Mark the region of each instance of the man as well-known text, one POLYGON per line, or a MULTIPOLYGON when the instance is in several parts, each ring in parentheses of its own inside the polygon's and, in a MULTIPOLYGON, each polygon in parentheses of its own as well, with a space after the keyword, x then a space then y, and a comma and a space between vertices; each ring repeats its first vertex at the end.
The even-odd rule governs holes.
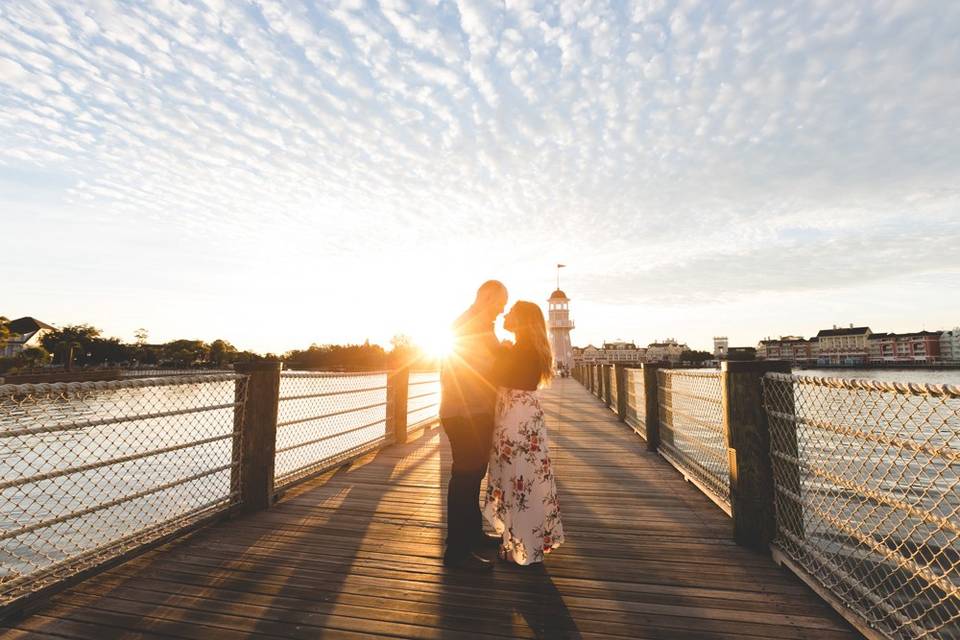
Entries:
POLYGON ((444 557, 444 565, 470 571, 486 571, 492 569, 493 563, 474 552, 481 549, 499 547, 500 538, 484 533, 479 505, 480 485, 485 474, 492 446, 497 385, 490 379, 496 354, 500 346, 494 331, 494 321, 504 310, 507 300, 507 290, 501 282, 491 280, 479 287, 474 304, 457 319, 453 326, 454 342, 452 353, 444 362, 441 373, 441 391, 440 421, 451 445, 453 461, 447 496, 447 547, 444 557))

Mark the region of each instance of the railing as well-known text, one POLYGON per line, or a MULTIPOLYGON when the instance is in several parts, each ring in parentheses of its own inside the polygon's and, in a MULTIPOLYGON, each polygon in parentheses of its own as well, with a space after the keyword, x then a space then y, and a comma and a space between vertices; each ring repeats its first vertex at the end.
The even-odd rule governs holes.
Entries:
POLYGON ((7 385, 0 388, 0 607, 86 572, 232 508, 239 500, 239 465, 234 455, 240 444, 240 427, 234 415, 242 415, 246 396, 246 377, 233 374, 221 374, 103 382, 7 385))
POLYGON ((870 381, 768 374, 764 379, 766 408, 770 423, 776 501, 777 533, 774 544, 790 561, 883 634, 892 638, 960 637, 960 387, 892 384, 870 381))
POLYGON ((408 429, 412 430, 436 420, 440 399, 440 381, 438 372, 411 372, 408 384, 408 392, 406 412, 408 429))
POLYGON ((709 372, 678 370, 659 370, 658 375, 658 389, 660 428, 660 452, 724 510, 730 513, 730 469, 727 444, 724 430, 720 372, 709 372))
POLYGON ((382 373, 282 373, 278 362, 237 364, 237 373, 170 376, 105 382, 0 385, 0 619, 82 577, 229 513, 268 508, 284 490, 388 444, 406 441, 408 427, 424 427, 436 421, 440 387, 435 373, 409 373, 405 367, 382 373))
POLYGON ((645 387, 643 381, 644 371, 640 368, 628 368, 625 373, 626 391, 626 406, 625 421, 645 439, 646 403, 645 387))
POLYGON ((276 440, 274 488, 278 490, 314 475, 347 458, 383 445, 390 434, 386 433, 387 372, 350 374, 303 372, 282 372, 280 378, 276 440))
MULTIPOLYGON (((725 362, 721 371, 658 370, 658 364, 620 371, 612 377, 617 396, 627 394, 618 415, 646 439, 648 449, 659 452, 731 516, 732 536, 740 544, 773 551, 775 559, 790 568, 869 638, 960 638, 960 388, 791 376, 787 362, 725 362)), ((602 365, 579 365, 573 376, 604 399, 602 365)))

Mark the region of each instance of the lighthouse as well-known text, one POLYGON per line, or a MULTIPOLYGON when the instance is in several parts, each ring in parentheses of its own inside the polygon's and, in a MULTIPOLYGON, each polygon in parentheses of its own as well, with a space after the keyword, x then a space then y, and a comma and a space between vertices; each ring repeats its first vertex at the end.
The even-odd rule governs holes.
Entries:
POLYGON ((570 333, 575 326, 569 316, 569 299, 561 289, 557 288, 548 299, 548 325, 550 342, 553 350, 556 367, 558 371, 569 371, 572 364, 572 349, 570 333))

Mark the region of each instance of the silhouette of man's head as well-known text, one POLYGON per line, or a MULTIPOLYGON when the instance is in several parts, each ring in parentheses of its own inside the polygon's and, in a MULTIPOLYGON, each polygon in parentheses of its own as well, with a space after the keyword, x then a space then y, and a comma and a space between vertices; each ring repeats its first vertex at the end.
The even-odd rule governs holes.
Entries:
POLYGON ((500 281, 494 280, 489 280, 481 285, 477 292, 474 308, 476 312, 486 319, 492 322, 502 313, 505 307, 508 297, 507 289, 500 281))

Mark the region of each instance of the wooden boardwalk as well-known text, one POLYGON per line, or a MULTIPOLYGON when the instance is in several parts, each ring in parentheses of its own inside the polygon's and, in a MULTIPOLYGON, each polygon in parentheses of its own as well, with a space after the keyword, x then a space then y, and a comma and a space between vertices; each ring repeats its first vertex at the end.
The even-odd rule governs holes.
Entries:
POLYGON ((406 445, 390 447, 326 478, 309 483, 268 511, 214 525, 91 579, 59 595, 37 612, 0 628, 0 639, 45 637, 101 639, 108 638, 368 638, 372 637, 469 638, 814 638, 818 640, 858 637, 839 617, 800 582, 766 558, 731 543, 729 518, 656 455, 646 452, 642 441, 575 381, 560 380, 544 396, 568 542, 538 567, 520 568, 500 564, 491 575, 473 576, 445 570, 440 561, 444 513, 444 484, 450 454, 439 429, 430 429, 406 445))

